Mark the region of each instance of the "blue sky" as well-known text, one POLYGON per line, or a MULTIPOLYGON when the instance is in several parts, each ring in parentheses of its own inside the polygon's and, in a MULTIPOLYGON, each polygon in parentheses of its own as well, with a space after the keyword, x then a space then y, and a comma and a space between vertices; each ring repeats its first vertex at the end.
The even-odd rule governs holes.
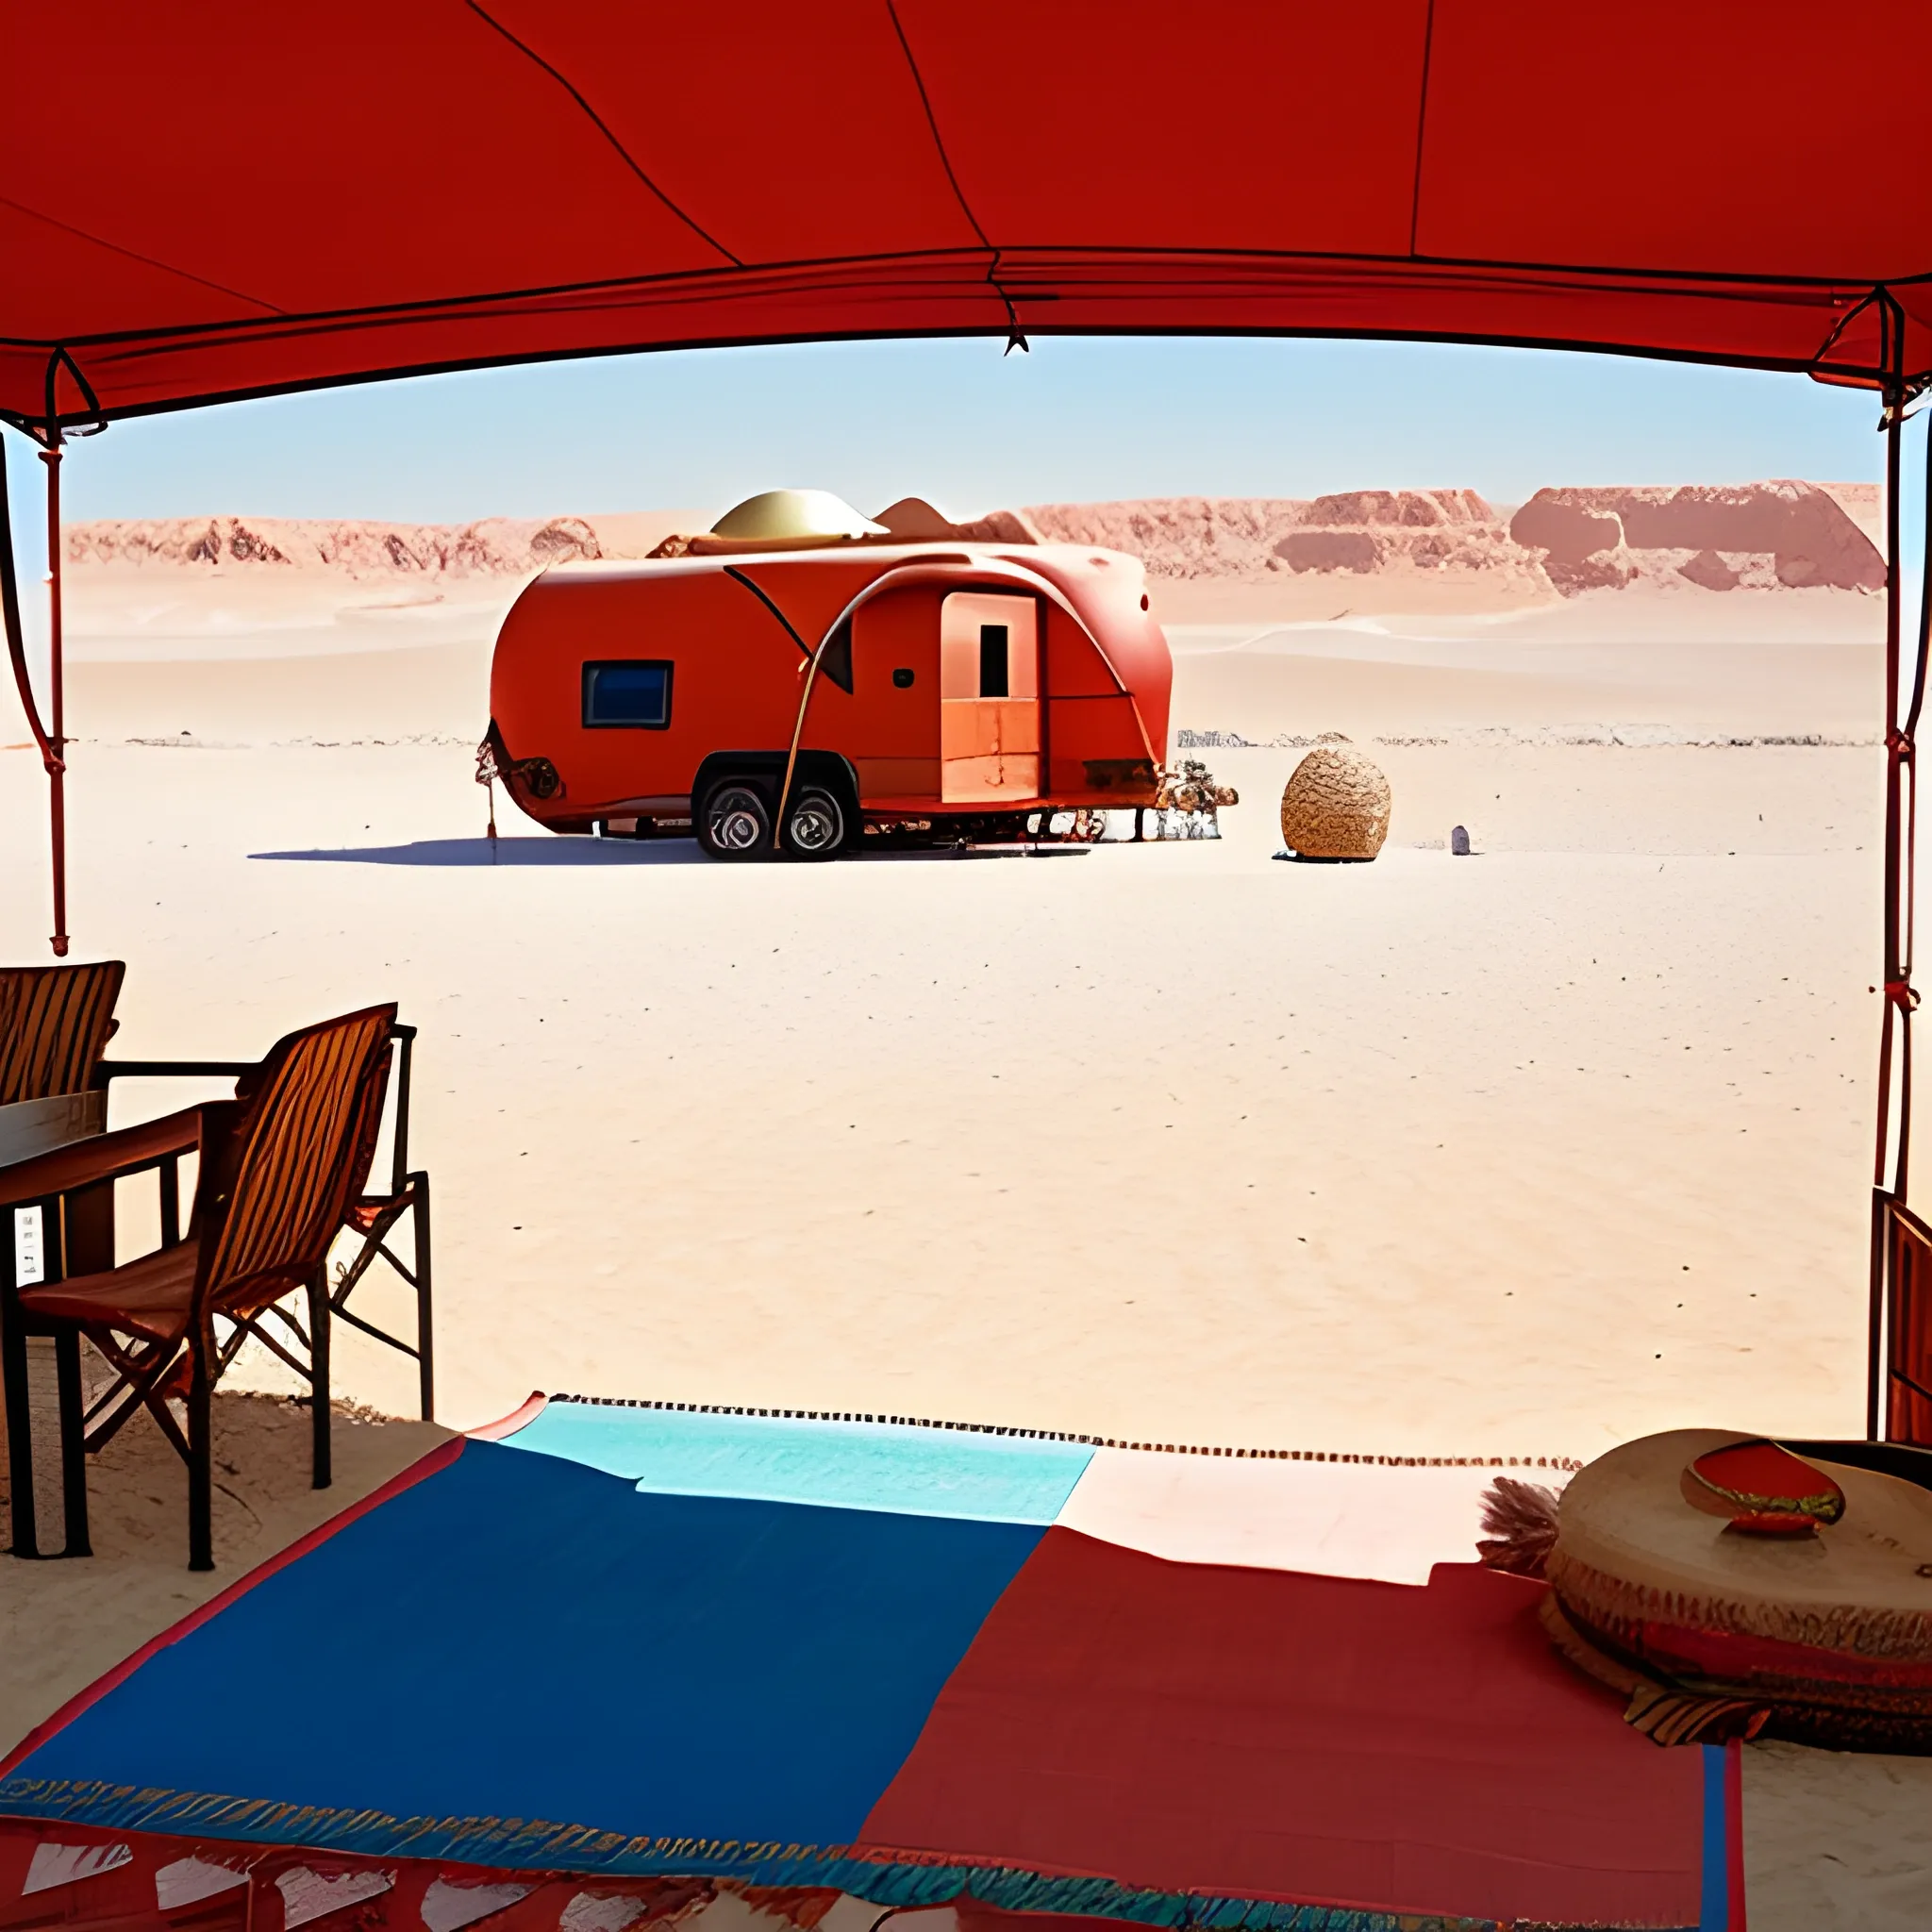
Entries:
MULTIPOLYGON (((994 341, 859 343, 641 356, 380 384, 126 423, 72 447, 64 470, 69 519, 235 512, 448 522, 486 515, 723 507, 761 488, 817 484, 874 511, 903 493, 924 494, 958 515, 1008 503, 1165 494, 1304 495, 1354 487, 1467 485, 1507 504, 1548 483, 1740 481, 1775 475, 1876 480, 1882 453, 1874 398, 1792 377, 1569 354, 1417 344, 1260 341, 1041 339, 1030 355, 1003 358, 994 341)), ((9 433, 9 470, 17 522, 38 521, 39 463, 9 433)))

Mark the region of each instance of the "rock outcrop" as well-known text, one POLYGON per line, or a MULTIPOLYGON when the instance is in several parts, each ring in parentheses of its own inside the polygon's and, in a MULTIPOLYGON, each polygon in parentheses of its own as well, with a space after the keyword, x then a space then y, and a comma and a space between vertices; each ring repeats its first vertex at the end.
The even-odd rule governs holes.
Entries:
POLYGON ((1862 525, 1848 514, 1840 493, 1804 481, 1774 481, 1752 485, 1541 490, 1508 520, 1472 490, 1374 491, 1332 494, 1310 500, 1185 498, 1030 507, 1023 515, 1043 539, 1109 546, 1140 555, 1157 578, 1259 577, 1271 570, 1361 576, 1397 572, 1466 573, 1529 581, 1563 595, 1679 580, 1705 590, 1826 588, 1868 591, 1884 588, 1884 561, 1862 525))
POLYGON ((328 568, 357 577, 517 575, 555 563, 603 555, 597 536, 588 521, 569 516, 546 520, 493 518, 458 525, 409 525, 352 521, 221 516, 188 519, 92 522, 65 526, 66 560, 71 565, 172 565, 202 570, 241 566, 328 568))
MULTIPOLYGON (((901 498, 877 517, 897 540, 1024 543, 1065 541, 1118 549, 1141 557, 1152 577, 1176 579, 1428 577, 1488 584, 1520 599, 1645 585, 1714 592, 1825 588, 1868 592, 1884 588, 1885 565, 1870 536, 1869 487, 1776 481, 1740 486, 1543 489, 1508 517, 1469 489, 1357 491, 1307 499, 1176 497, 998 509, 957 523, 920 498, 901 498)), ((454 526, 233 517, 70 524, 64 535, 70 566, 164 567, 202 573, 320 568, 356 578, 512 576, 576 558, 646 555, 659 537, 622 527, 653 522, 641 514, 626 518, 488 519, 454 526)))
POLYGON ((1119 548, 1142 557, 1151 575, 1184 578, 1265 575, 1269 572, 1370 574, 1391 568, 1523 572, 1535 566, 1511 541, 1498 513, 1474 491, 1439 490, 1347 491, 1308 500, 1185 498, 1030 507, 1021 514, 1043 540, 1119 548))
POLYGON ((903 541, 952 541, 1031 544, 1045 541, 1024 512, 1000 508, 965 523, 953 521, 922 498, 907 496, 882 510, 873 519, 903 541))
POLYGON ((1674 574, 1706 589, 1824 587, 1857 591, 1879 591, 1885 584, 1885 563, 1869 538, 1832 494, 1811 483, 1787 480, 1741 486, 1541 490, 1516 512, 1509 534, 1524 548, 1540 552, 1554 587, 1568 593, 1674 574))

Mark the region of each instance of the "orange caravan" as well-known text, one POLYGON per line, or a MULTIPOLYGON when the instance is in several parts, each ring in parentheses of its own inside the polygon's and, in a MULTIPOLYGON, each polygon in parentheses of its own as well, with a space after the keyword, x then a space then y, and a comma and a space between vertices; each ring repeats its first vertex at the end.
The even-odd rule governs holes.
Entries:
POLYGON ((1135 558, 1090 547, 1038 542, 1017 517, 956 526, 910 499, 874 525, 822 491, 774 491, 739 506, 704 537, 669 539, 648 560, 578 562, 543 571, 505 618, 493 656, 486 761, 525 812, 552 830, 625 837, 691 836, 716 858, 830 858, 879 835, 991 840, 1020 835, 1034 813, 1154 805, 1166 749, 1172 661, 1135 558))

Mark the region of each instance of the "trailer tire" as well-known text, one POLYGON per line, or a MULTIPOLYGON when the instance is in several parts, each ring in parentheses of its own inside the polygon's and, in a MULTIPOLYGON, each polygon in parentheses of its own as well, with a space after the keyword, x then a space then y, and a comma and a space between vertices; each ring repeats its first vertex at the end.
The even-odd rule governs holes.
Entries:
POLYGON ((694 816, 694 829, 700 846, 709 858, 731 862, 756 861, 771 856, 773 842, 771 807, 761 787, 742 777, 726 776, 709 786, 694 816))
POLYGON ((782 834, 782 847, 787 858, 796 860, 821 862, 837 858, 847 842, 849 822, 843 805, 835 792, 824 786, 808 785, 797 789, 786 811, 782 834))

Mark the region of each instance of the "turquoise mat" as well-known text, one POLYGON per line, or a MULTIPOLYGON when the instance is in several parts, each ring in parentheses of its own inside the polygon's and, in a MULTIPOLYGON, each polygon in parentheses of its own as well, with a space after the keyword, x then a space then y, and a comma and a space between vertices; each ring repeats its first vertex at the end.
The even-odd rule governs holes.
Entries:
POLYGON ((742 1499, 1035 1525, 1054 1523, 1092 1453, 1085 1444, 899 1425, 732 1415, 552 1401, 530 1423, 505 1440, 506 1446, 554 1456, 635 1481, 640 1491, 742 1499))

